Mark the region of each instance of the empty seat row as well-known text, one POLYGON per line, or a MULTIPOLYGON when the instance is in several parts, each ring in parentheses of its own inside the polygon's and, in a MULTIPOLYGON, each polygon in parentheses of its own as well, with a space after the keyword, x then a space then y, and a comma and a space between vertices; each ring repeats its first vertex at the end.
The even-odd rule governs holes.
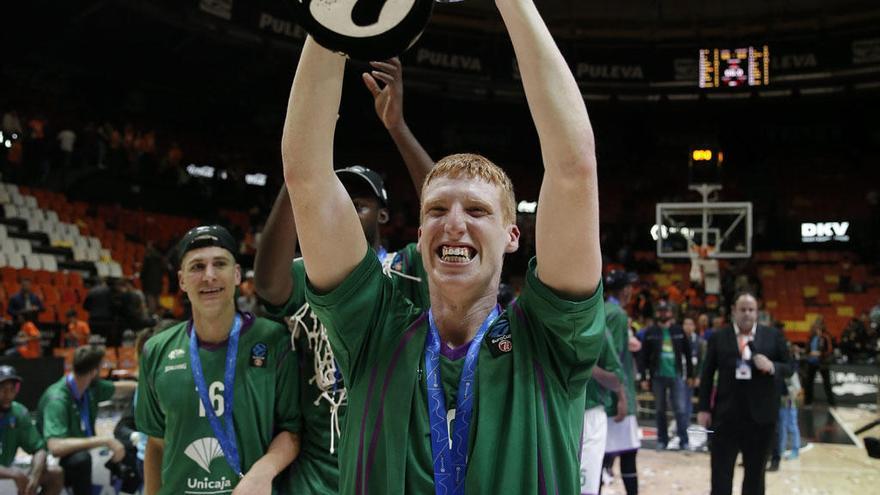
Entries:
POLYGON ((54 272, 58 271, 57 259, 53 255, 29 253, 27 254, 0 252, 0 267, 9 267, 19 269, 27 268, 33 270, 44 270, 50 272, 54 272))

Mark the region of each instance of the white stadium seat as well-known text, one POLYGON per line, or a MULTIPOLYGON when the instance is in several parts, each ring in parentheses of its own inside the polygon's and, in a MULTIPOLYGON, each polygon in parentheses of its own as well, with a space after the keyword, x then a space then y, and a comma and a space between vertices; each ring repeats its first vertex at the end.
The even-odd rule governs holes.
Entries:
POLYGON ((25 268, 25 264, 22 255, 15 253, 7 253, 6 255, 7 261, 7 265, 13 268, 20 269, 25 268))
POLYGON ((40 255, 34 254, 27 254, 23 255, 26 268, 34 270, 42 270, 42 261, 40 255))
POLYGON ((58 270, 57 262, 56 258, 52 255, 47 254, 43 254, 39 256, 41 257, 42 269, 48 271, 53 272, 57 272, 58 270))

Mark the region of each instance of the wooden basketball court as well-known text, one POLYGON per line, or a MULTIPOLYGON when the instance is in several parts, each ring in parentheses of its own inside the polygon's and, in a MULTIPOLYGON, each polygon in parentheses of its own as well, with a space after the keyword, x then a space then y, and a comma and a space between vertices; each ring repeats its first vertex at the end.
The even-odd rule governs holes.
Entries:
MULTIPOLYGON (((880 460, 868 456, 860 440, 866 436, 880 436, 880 425, 856 437, 852 432, 878 418, 877 411, 864 408, 840 407, 830 411, 818 404, 813 410, 799 410, 803 444, 798 460, 782 460, 779 471, 766 473, 766 494, 794 494, 841 495, 880 493, 880 460)), ((653 442, 646 441, 637 457, 640 494, 660 494, 707 495, 710 488, 709 454, 705 452, 654 451, 653 442)), ((623 495, 625 491, 619 476, 619 465, 615 462, 615 479, 601 490, 605 495, 623 495)), ((742 480, 742 467, 735 470, 734 494, 739 494, 742 480)))

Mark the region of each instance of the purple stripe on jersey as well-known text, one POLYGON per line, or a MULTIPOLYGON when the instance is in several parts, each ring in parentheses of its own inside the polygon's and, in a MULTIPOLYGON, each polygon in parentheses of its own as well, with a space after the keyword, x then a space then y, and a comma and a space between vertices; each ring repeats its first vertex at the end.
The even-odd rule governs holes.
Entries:
POLYGON ((514 301, 510 303, 509 307, 513 308, 516 315, 520 318, 523 323, 527 323, 527 319, 525 314, 521 307, 518 304, 518 300, 514 300, 514 301))
MULTIPOLYGON (((403 335, 390 360, 383 382, 382 390, 378 404, 379 408, 371 436, 366 465, 362 471, 360 468, 363 461, 363 445, 365 429, 365 422, 369 408, 369 400, 367 403, 362 420, 360 436, 360 445, 358 453, 358 475, 356 479, 356 493, 362 493, 369 484, 369 477, 384 413, 384 401, 391 378, 398 362, 402 351, 412 338, 417 328, 425 322, 428 314, 425 312, 413 322, 403 335), (361 487, 361 476, 365 471, 364 490, 361 487)), ((372 391, 378 367, 374 367, 368 391, 368 398, 372 398, 372 391)))
MULTIPOLYGON (((240 312, 242 319, 242 327, 240 331, 240 336, 243 336, 253 325, 256 319, 253 314, 245 312, 240 312)), ((213 343, 198 341, 199 348, 204 349, 211 352, 226 348, 228 339, 228 338, 220 342, 213 343)), ((186 329, 186 333, 188 337, 192 334, 192 329, 194 322, 191 318, 188 322, 186 329)))
POLYGON ((458 360, 466 356, 468 350, 473 340, 454 348, 449 347, 445 342, 441 342, 441 355, 444 356, 453 361, 458 360))
POLYGON ((360 431, 357 464, 356 484, 355 491, 356 495, 360 495, 363 491, 362 482, 363 471, 362 466, 363 461, 364 435, 366 426, 366 422, 371 402, 372 394, 378 371, 378 367, 374 366, 371 375, 367 395, 368 400, 365 402, 364 409, 362 416, 360 431))
POLYGON ((545 480, 540 446, 538 444, 537 449, 537 454, 538 465, 537 467, 538 471, 539 495, 546 495, 546 484, 545 480))

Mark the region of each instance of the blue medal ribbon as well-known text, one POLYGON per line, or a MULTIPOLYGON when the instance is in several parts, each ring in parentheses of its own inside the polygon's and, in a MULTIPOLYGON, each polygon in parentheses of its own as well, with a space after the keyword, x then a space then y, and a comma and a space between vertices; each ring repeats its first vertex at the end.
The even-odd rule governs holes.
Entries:
POLYGON ((241 316, 237 313, 227 343, 224 377, 224 409, 225 429, 216 414, 210 399, 200 360, 196 330, 194 324, 190 338, 190 361, 192 374, 198 394, 213 432, 220 445, 228 465, 239 477, 243 477, 239 458, 233 421, 233 391, 235 376, 239 337, 242 324, 241 316))
POLYGON ((465 478, 467 470, 469 434, 475 391, 474 379, 481 342, 487 330, 500 314, 500 307, 496 306, 483 322, 472 341, 466 355, 456 396, 456 413, 453 426, 453 433, 450 437, 447 420, 447 410, 440 368, 441 341, 432 310, 429 309, 429 330, 425 346, 426 375, 428 396, 428 409, 431 431, 431 440, 434 469, 435 495, 463 495, 465 478), (452 448, 450 449, 450 438, 452 439, 452 448))
POLYGON ((380 262, 381 263, 383 263, 385 258, 386 257, 388 253, 385 247, 380 245, 377 255, 380 262))
POLYGON ((67 375, 66 380, 68 386, 79 411, 81 420, 81 428, 87 437, 91 437, 95 435, 90 420, 89 397, 89 393, 88 389, 84 390, 81 396, 77 388, 73 373, 67 375))

